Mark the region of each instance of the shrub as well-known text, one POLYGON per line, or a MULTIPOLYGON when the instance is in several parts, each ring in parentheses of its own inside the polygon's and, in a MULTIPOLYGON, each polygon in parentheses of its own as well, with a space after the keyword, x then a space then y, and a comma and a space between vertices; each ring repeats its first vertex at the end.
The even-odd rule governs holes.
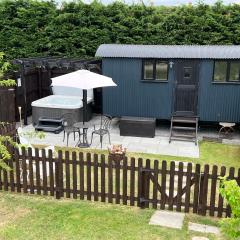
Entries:
POLYGON ((227 180, 226 178, 222 178, 221 180, 220 189, 220 194, 221 194, 223 198, 225 198, 227 202, 230 206, 232 211, 232 216, 231 218, 227 218, 222 220, 221 223, 222 232, 230 239, 238 239, 240 240, 240 187, 236 181, 237 180, 227 180))
POLYGON ((6 55, 2 52, 0 52, 0 87, 8 87, 15 86, 16 84, 15 80, 9 79, 4 79, 5 74, 10 70, 11 66, 10 62, 6 61, 5 56, 6 55))

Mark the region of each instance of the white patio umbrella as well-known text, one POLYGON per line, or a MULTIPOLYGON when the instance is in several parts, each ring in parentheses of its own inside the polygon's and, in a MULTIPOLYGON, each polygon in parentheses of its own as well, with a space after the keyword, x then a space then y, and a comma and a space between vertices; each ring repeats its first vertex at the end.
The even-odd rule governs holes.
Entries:
POLYGON ((112 78, 85 70, 79 70, 74 72, 73 72, 56 77, 52 78, 52 86, 65 87, 69 87, 78 88, 82 90, 83 92, 83 97, 82 102, 83 100, 83 123, 85 122, 85 118, 87 105, 87 90, 91 89, 96 88, 102 87, 117 86, 113 81, 112 78))

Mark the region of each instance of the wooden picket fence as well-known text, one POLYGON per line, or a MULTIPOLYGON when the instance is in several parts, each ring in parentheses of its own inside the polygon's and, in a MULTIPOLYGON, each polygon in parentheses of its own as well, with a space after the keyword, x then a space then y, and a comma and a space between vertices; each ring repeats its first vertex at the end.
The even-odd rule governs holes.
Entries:
POLYGON ((6 122, 1 122, 0 125, 0 135, 5 136, 9 136, 13 138, 15 138, 16 134, 16 123, 14 122, 10 123, 6 122))
POLYGON ((240 169, 236 170, 231 167, 228 172, 224 166, 219 169, 216 165, 211 168, 207 165, 201 166, 197 164, 178 162, 173 161, 169 164, 165 161, 137 159, 125 157, 122 161, 108 156, 88 153, 65 152, 59 151, 54 153, 50 150, 47 152, 37 149, 33 153, 31 148, 27 149, 21 148, 21 155, 18 149, 9 148, 12 154, 12 158, 6 163, 11 167, 12 171, 7 171, 0 168, 0 190, 54 196, 58 199, 64 197, 68 198, 81 199, 136 206, 143 208, 163 209, 190 212, 202 215, 206 215, 222 217, 231 215, 231 210, 219 193, 218 189, 220 181, 218 177, 227 175, 229 179, 236 179, 240 186, 240 169))

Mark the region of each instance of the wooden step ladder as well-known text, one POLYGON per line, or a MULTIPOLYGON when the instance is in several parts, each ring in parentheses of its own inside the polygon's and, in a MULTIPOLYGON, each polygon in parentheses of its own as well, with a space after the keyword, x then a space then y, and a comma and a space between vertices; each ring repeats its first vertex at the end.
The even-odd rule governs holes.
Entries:
POLYGON ((171 124, 170 131, 169 142, 170 144, 172 140, 176 140, 191 141, 195 142, 195 145, 197 145, 197 141, 198 125, 198 117, 196 116, 181 116, 173 115, 171 119, 171 124))

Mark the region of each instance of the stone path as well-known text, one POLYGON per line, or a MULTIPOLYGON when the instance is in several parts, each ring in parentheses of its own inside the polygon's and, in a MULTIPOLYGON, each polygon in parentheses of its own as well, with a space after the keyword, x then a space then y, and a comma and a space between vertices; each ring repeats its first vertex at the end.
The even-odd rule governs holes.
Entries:
POLYGON ((156 211, 151 218, 149 224, 152 225, 156 225, 173 228, 180 229, 182 229, 184 219, 185 215, 184 213, 180 213, 167 211, 156 211))
MULTIPOLYGON (((150 225, 156 225, 160 226, 173 228, 178 229, 182 229, 185 215, 185 213, 174 212, 161 210, 158 210, 153 214, 149 222, 150 225)), ((188 225, 188 230, 193 231, 200 232, 205 234, 209 234, 209 233, 217 235, 220 235, 220 231, 218 227, 207 225, 199 224, 191 222, 189 222, 188 225)), ((194 236, 193 238, 192 236, 192 240, 210 240, 206 237, 198 236, 194 236)))
POLYGON ((200 224, 189 222, 188 229, 192 231, 195 231, 205 233, 211 233, 217 235, 221 234, 220 233, 220 231, 218 227, 206 225, 200 224))

